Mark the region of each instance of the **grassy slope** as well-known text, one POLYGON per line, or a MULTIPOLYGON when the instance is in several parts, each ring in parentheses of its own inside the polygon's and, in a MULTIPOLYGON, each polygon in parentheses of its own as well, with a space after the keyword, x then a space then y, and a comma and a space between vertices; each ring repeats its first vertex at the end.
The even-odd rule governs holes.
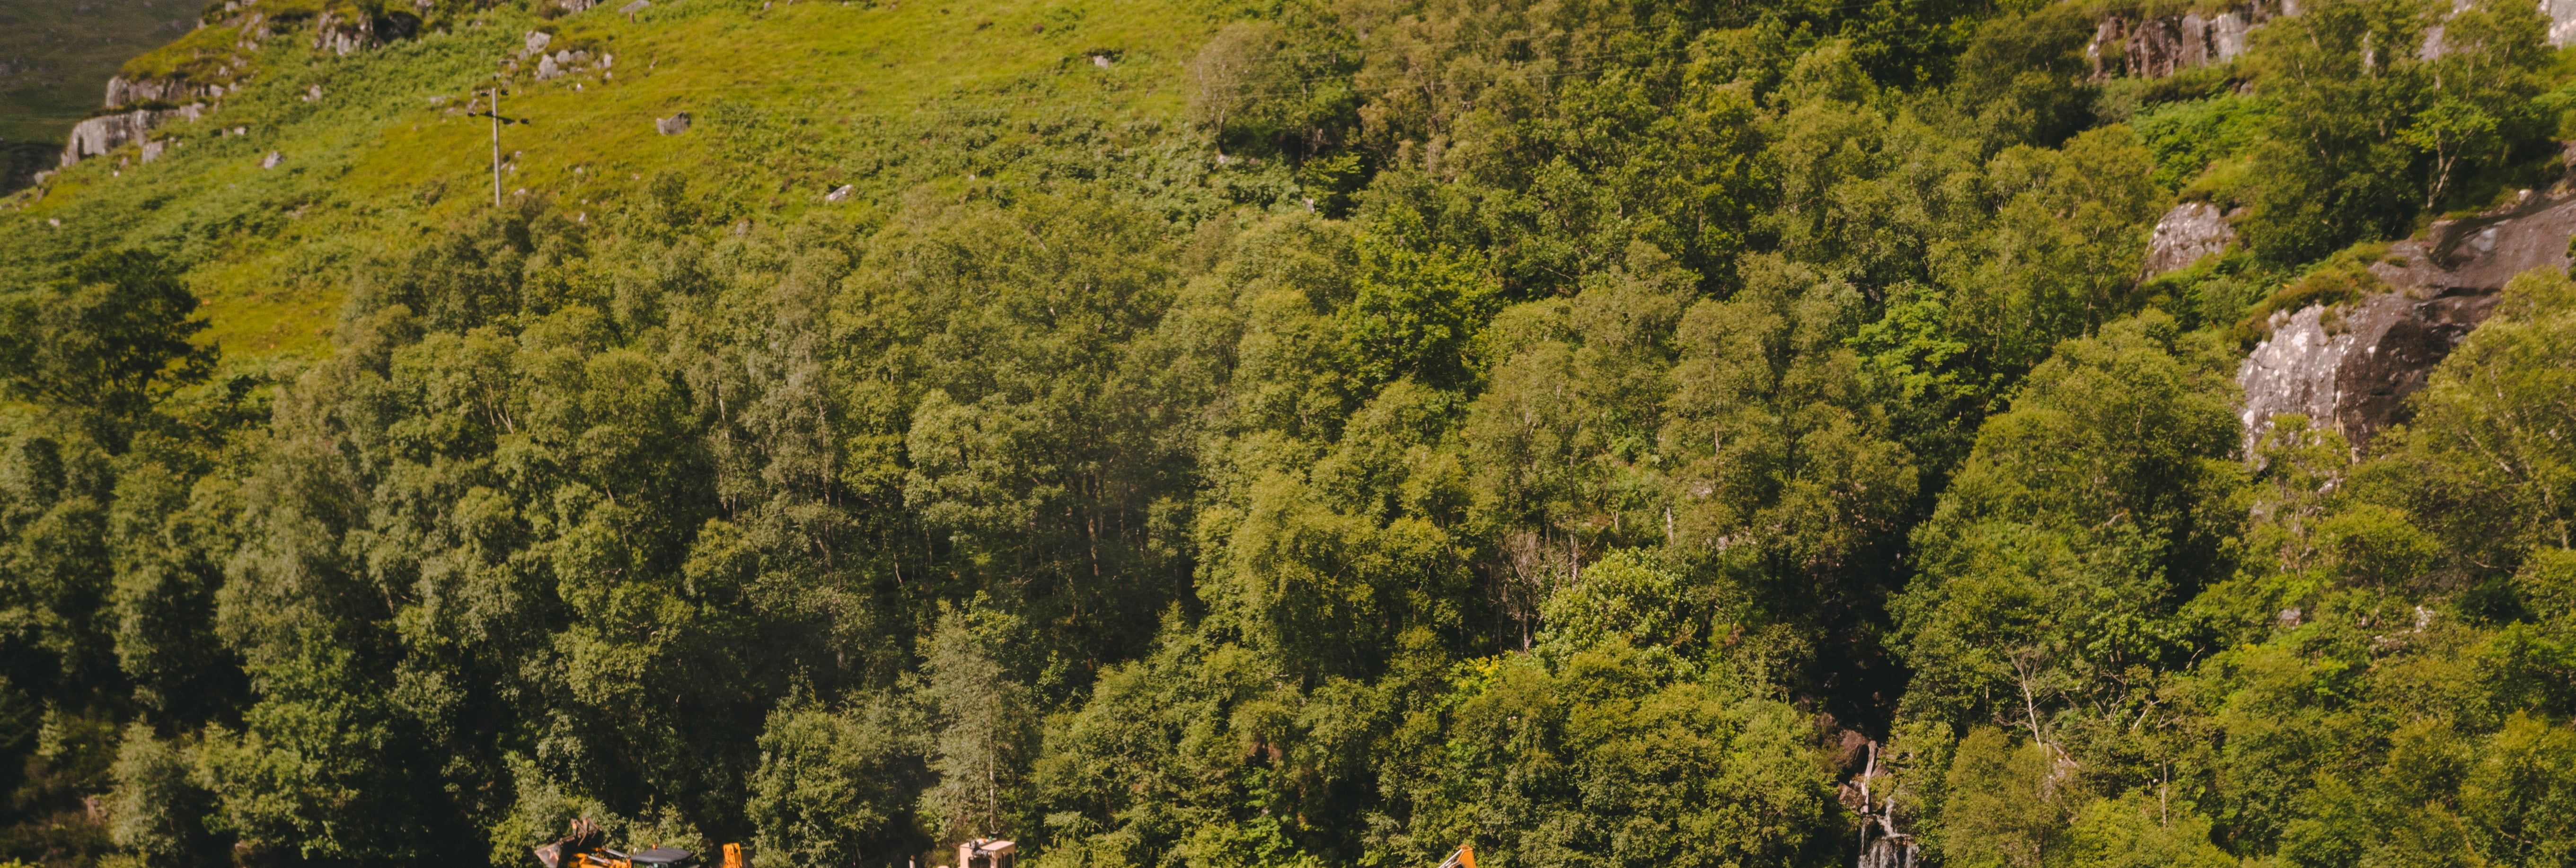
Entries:
POLYGON ((35 140, 59 144, 72 125, 100 106, 106 81, 125 60, 184 34, 193 23, 199 7, 193 0, 9 0, 0 6, 0 72, 0 140, 11 142, 35 140))
MULTIPOLYGON (((588 203, 634 194, 659 171, 687 172, 694 195, 753 220, 777 220, 817 206, 829 186, 852 182, 880 202, 923 184, 959 183, 999 136, 1073 114, 1102 126, 1162 127, 1181 111, 1180 64, 1213 25, 1205 14, 1175 0, 963 0, 941 3, 901 0, 874 6, 807 1, 762 8, 745 0, 675 0, 626 20, 608 6, 551 22, 564 38, 614 56, 612 68, 539 83, 517 73, 502 112, 531 122, 504 128, 508 190, 551 196, 565 213, 585 214, 588 203), (889 148, 936 143, 967 128, 983 130, 942 158, 888 164, 889 148), (651 120, 688 110, 698 121, 688 135, 658 136, 651 120), (1118 59, 1104 70, 1089 59, 1102 52, 1118 59)), ((308 38, 275 38, 262 47, 256 83, 204 120, 164 128, 184 143, 154 164, 131 163, 131 152, 85 162, 17 200, 20 212, 0 218, 0 275, 39 279, 83 251, 118 245, 152 246, 191 264, 190 284, 206 301, 214 339, 235 355, 313 352, 323 346, 346 288, 347 264, 370 253, 399 253, 427 227, 459 221, 490 207, 490 123, 462 109, 539 20, 505 9, 449 30, 346 58, 311 56, 308 38), (278 169, 258 168, 270 151, 282 155, 278 169), (322 86, 322 100, 303 99, 309 85, 322 86)))

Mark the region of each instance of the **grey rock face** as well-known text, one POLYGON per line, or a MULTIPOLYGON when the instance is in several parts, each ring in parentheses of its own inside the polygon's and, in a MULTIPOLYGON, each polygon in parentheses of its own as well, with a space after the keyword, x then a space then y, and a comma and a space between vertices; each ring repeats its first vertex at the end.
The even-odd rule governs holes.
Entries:
POLYGON ((2276 318, 2273 336, 2259 345, 2243 364, 2238 378, 2247 398, 2240 417, 2249 450, 2279 414, 2303 414, 2319 427, 2332 427, 2356 449, 2365 447, 2377 432, 2403 419, 2405 397, 2423 388, 2432 369, 2490 313, 2500 297, 2491 291, 2420 290, 2380 293, 2337 312, 2316 305, 2276 318))
POLYGON ((656 130, 663 135, 675 135, 685 132, 689 126, 691 118, 689 112, 680 112, 669 118, 655 119, 656 130))
POLYGON ((87 157, 103 155, 127 143, 143 140, 153 128, 171 118, 182 117, 193 119, 200 113, 201 107, 193 105, 181 109, 165 110, 142 109, 87 119, 74 127, 59 162, 59 166, 68 167, 87 157))
POLYGON ((2528 195, 2522 204, 2473 218, 2436 223, 2423 238, 2398 242, 2370 271, 2393 289, 2335 309, 2317 306, 2275 315, 2273 335, 2257 347, 2239 370, 2247 401, 2241 416, 2249 447, 2269 426, 2273 415, 2298 412, 2341 433, 2355 448, 2363 448, 2378 431, 2405 418, 2404 399, 2424 386, 2431 370, 2492 313, 2502 287, 2516 275, 2533 268, 2566 268, 2568 241, 2576 232, 2576 196, 2560 200, 2528 195))
POLYGON ((180 103, 219 96, 225 91, 221 85, 199 85, 176 79, 143 79, 129 80, 120 76, 111 78, 106 87, 104 107, 115 108, 146 102, 180 103))
POLYGON ((2244 53, 2249 26, 2244 16, 2234 12, 2220 14, 2212 20, 2208 32, 2215 60, 2222 63, 2227 62, 2244 53))
POLYGON ((2540 0, 2540 11, 2550 22, 2547 32, 2547 43, 2554 47, 2563 47, 2576 43, 2576 0, 2540 0))
POLYGON ((2243 35, 2241 25, 2226 31, 2196 13, 2175 17, 2148 18, 2137 20, 2115 17, 2101 20, 2085 50, 2096 80, 2105 80, 2116 74, 2132 77, 2159 78, 2232 55, 2218 40, 2227 33, 2235 51, 2242 51, 2243 35), (2107 62, 2113 46, 2119 49, 2116 69, 2107 62))
POLYGON ((341 17, 328 10, 316 17, 313 48, 344 56, 383 44, 374 20, 364 14, 349 18, 341 17))
POLYGON ((554 55, 544 55, 540 57, 535 76, 536 80, 541 81, 550 80, 562 74, 554 55))
POLYGON ((542 51, 552 40, 552 35, 541 31, 530 31, 524 38, 524 47, 521 53, 522 57, 536 54, 542 51))
POLYGON ((2148 246, 2143 276, 2149 278, 2190 266, 2205 256, 2221 252, 2236 236, 2231 226, 2217 207, 2208 203, 2188 202, 2175 206, 2155 224, 2148 246))
MULTIPOLYGON (((2135 77, 2161 77, 2208 62, 2228 62, 2245 53, 2248 33, 2270 17, 2298 15, 2301 7, 2293 0, 2254 0, 2241 8, 2206 17, 2196 12, 2175 16, 2140 19, 2112 17, 2101 20, 2085 50, 2097 81, 2117 74, 2135 77), (2116 46, 2118 63, 2106 63, 2116 46)), ((2576 0, 2533 0, 2548 22, 2547 43, 2555 48, 2576 45, 2576 0)), ((2445 51, 2444 29, 2438 22, 2428 29, 2417 54, 2422 59, 2436 59, 2445 51)), ((2453 14, 2474 4, 2472 0, 2452 0, 2453 14)))
POLYGON ((2393 287, 2495 292, 2513 277, 2533 267, 2567 267, 2567 243, 2576 233, 2576 197, 2554 199, 2528 194, 2516 205, 2466 219, 2436 222, 2423 238, 2395 242, 2384 260, 2371 266, 2371 271, 2393 287))

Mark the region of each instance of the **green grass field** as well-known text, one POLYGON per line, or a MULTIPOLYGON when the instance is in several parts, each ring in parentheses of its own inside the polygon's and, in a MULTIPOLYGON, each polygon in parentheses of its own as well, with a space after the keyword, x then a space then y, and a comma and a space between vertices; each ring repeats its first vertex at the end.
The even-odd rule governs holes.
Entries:
POLYGON ((630 197, 663 172, 684 176, 693 202, 754 223, 787 220, 810 208, 835 207, 862 214, 911 190, 969 184, 994 174, 1098 173, 1098 166, 1065 165, 1066 144, 1109 160, 1170 136, 1184 105, 1182 64, 1215 25, 1212 15, 1169 0, 794 2, 676 0, 625 17, 609 5, 550 21, 505 6, 348 58, 316 54, 306 38, 273 38, 260 47, 253 84, 202 121, 172 123, 155 135, 179 141, 160 161, 139 163, 133 150, 85 162, 13 200, 17 213, 0 217, 0 270, 39 280, 88 250, 127 245, 158 249, 183 261, 214 325, 207 335, 236 356, 310 352, 326 345, 353 261, 372 254, 399 254, 424 228, 469 219, 492 205, 490 120, 469 115, 530 30, 545 27, 596 58, 577 73, 536 83, 534 59, 516 64, 501 109, 517 123, 501 130, 504 195, 550 197, 554 208, 586 222, 598 203, 630 197), (685 135, 658 135, 653 120, 683 111, 696 120, 685 135), (841 183, 859 188, 853 201, 826 207, 822 196, 841 183))

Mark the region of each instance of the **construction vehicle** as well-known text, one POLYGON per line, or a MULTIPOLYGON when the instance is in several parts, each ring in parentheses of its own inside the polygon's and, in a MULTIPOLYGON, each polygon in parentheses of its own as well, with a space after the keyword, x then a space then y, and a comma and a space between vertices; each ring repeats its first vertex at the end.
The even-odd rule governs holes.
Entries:
MULTIPOLYGON (((697 868, 696 854, 678 847, 656 847, 632 853, 622 852, 605 846, 606 834, 586 816, 573 821, 566 835, 553 842, 532 849, 544 868, 697 868)), ((722 844, 720 868, 748 868, 740 843, 722 844)))
POLYGON ((1016 845, 1013 841, 978 838, 960 844, 958 848, 958 862, 956 868, 1014 868, 1016 860, 1016 845))
POLYGON ((1472 843, 1462 845, 1450 855, 1440 864, 1439 868, 1476 868, 1475 860, 1472 843))

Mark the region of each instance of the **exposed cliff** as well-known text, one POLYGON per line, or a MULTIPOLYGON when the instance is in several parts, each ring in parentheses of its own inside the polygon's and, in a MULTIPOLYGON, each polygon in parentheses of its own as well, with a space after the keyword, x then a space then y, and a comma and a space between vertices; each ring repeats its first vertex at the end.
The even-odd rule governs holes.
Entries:
POLYGON ((2259 344, 2239 369, 2246 400, 2241 415, 2249 445, 2280 414, 2302 414, 2341 433, 2356 448, 2361 448, 2380 430, 2404 419, 2404 399, 2424 386, 2431 370, 2492 312, 2504 283, 2532 267, 2566 268, 2568 240, 2576 234, 2576 195, 2557 198, 2531 195, 2515 206, 2464 220, 2437 222, 2423 238, 2400 241, 2369 272, 2390 289, 2347 304, 2312 306, 2275 315, 2271 337, 2259 344))
POLYGON ((2205 16, 2197 12, 2174 16, 2134 18, 2114 16, 2100 20, 2085 52, 2097 80, 2119 75, 2135 77, 2165 77, 2187 67, 2231 60, 2245 51, 2248 32, 2269 16, 2259 4, 2248 9, 2205 16))
POLYGON ((194 104, 174 109, 139 109, 94 117, 80 123, 72 131, 58 164, 62 166, 69 166, 84 158, 104 155, 125 144, 144 141, 152 129, 172 119, 181 118, 193 120, 201 116, 204 107, 194 104))
POLYGON ((145 103, 185 103, 218 98, 239 86, 226 83, 201 83, 184 79, 154 78, 129 79, 121 75, 109 78, 104 103, 110 109, 145 103))
MULTIPOLYGON (((2299 14, 2298 0, 2257 0, 2225 11, 2197 10, 2178 15, 2109 15, 2100 19, 2084 51, 2097 81, 2117 76, 2160 78, 2199 65, 2228 62, 2245 52, 2251 32, 2273 17, 2299 14)), ((2546 42, 2554 48, 2576 44, 2576 0, 2536 0, 2541 13, 2550 20, 2546 42)), ((2437 24, 2428 31, 2420 53, 2429 59, 2443 51, 2443 28, 2437 24)), ((2467 8, 2468 0, 2454 0, 2454 10, 2467 8)))

